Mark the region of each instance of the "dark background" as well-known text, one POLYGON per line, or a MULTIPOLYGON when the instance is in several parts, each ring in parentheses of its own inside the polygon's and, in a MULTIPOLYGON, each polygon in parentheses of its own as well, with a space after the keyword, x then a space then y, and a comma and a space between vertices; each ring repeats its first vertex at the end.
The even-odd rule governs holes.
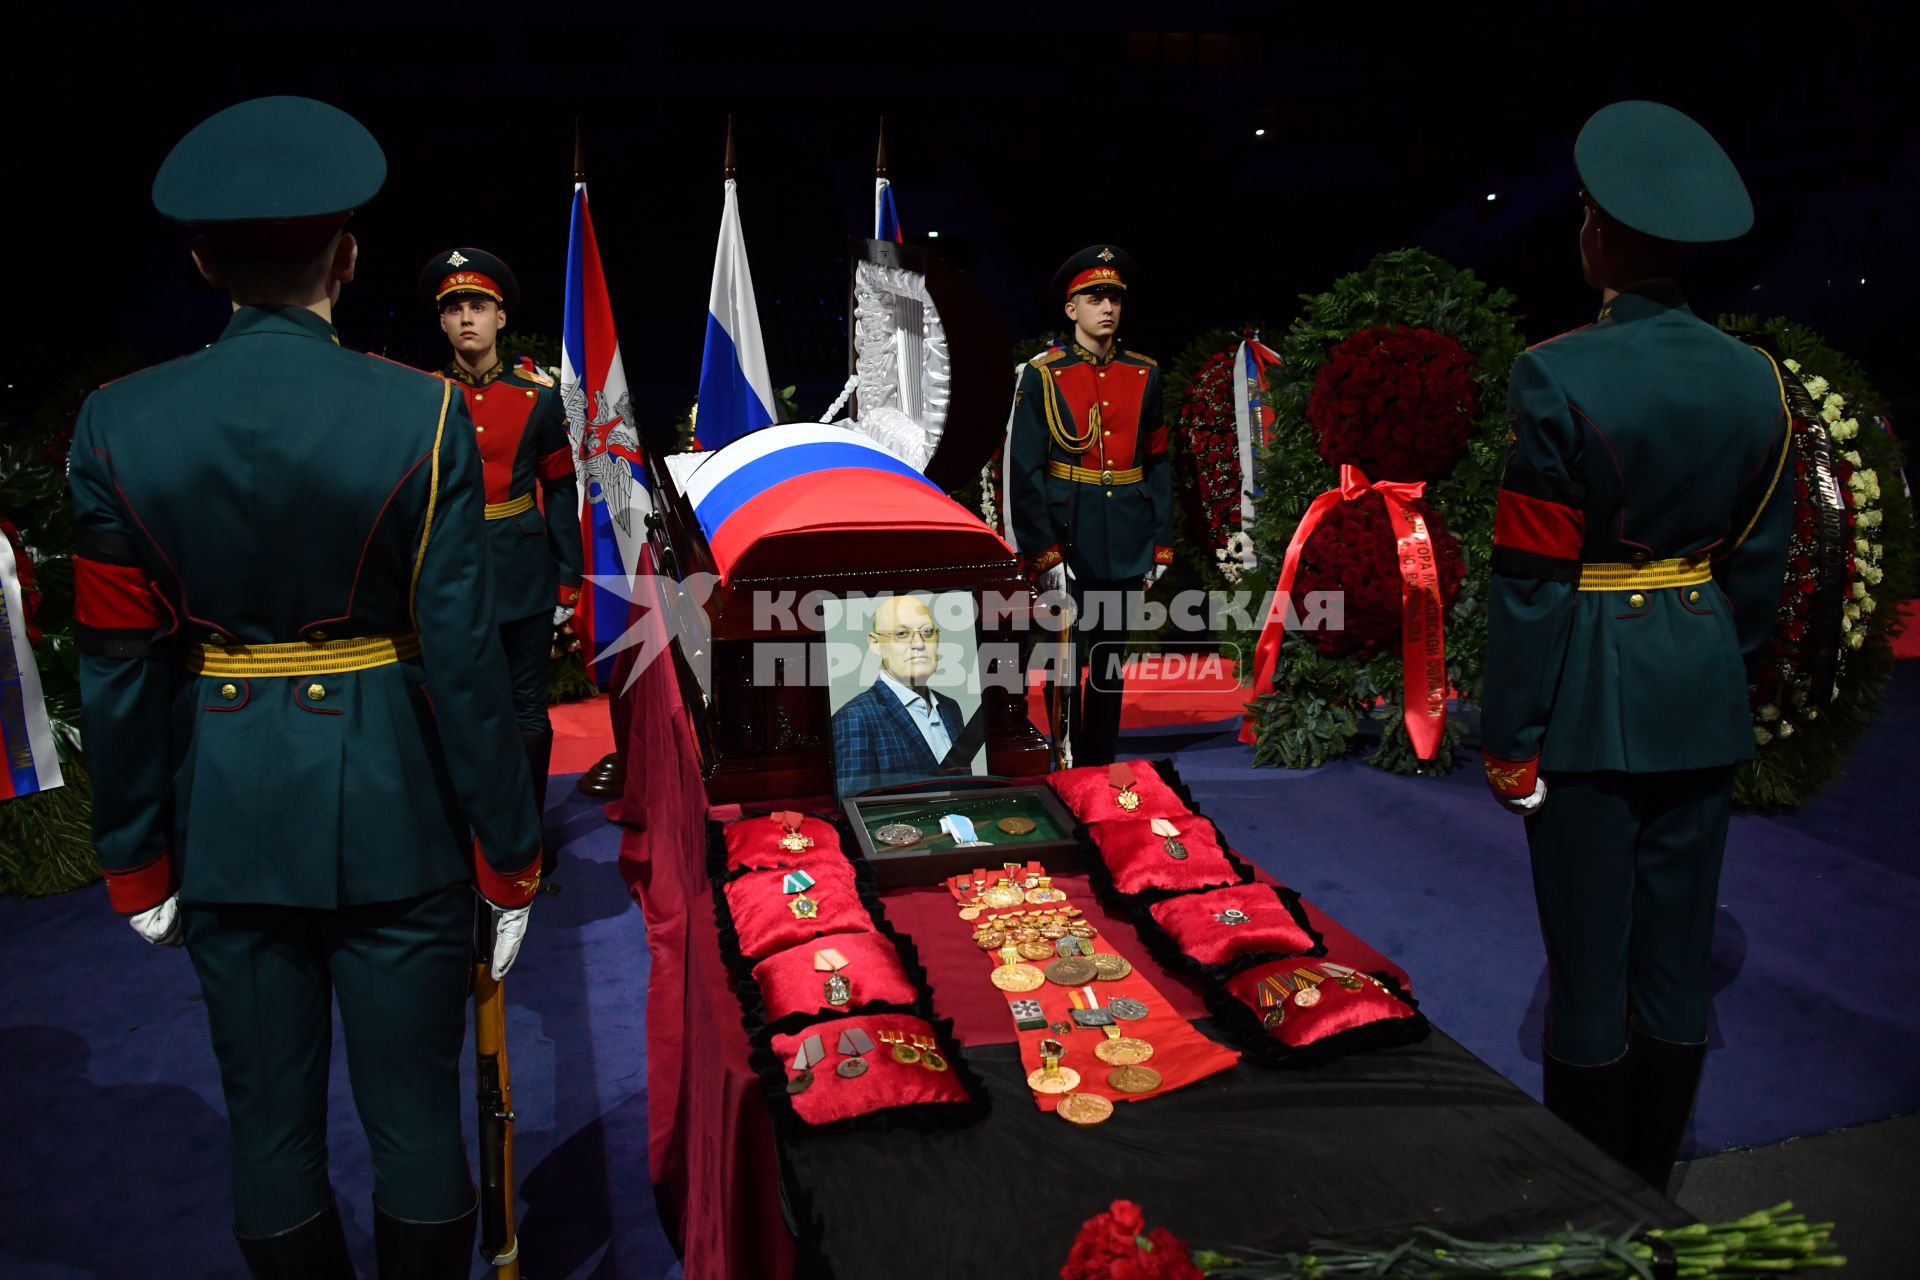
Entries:
POLYGON ((1701 262, 1692 297, 1702 316, 1735 309, 1794 317, 1862 360, 1900 418, 1917 406, 1909 296, 1915 275, 1916 70, 1887 5, 1798 5, 1776 21, 1757 8, 1690 4, 1392 6, 1378 3, 961 7, 913 20, 895 4, 752 11, 732 5, 335 6, 323 9, 180 10, 163 24, 87 7, 84 22, 13 29, 6 86, 12 167, 8 417, 16 419, 90 357, 125 349, 156 361, 212 340, 226 306, 191 273, 184 234, 152 213, 148 185, 170 145, 207 114, 250 96, 295 92, 331 101, 367 123, 390 158, 386 190, 354 219, 362 265, 336 316, 344 340, 416 364, 439 365, 447 350, 413 283, 428 255, 458 243, 489 247, 515 266, 527 297, 509 327, 558 336, 575 120, 583 132, 589 188, 637 416, 654 431, 684 413, 695 392, 718 218, 725 117, 734 116, 743 218, 774 386, 797 383, 802 414, 817 416, 845 378, 846 239, 870 228, 875 124, 886 115, 894 190, 907 233, 977 279, 1016 336, 1061 325, 1044 285, 1067 253, 1100 239, 1129 247, 1141 265, 1124 330, 1131 346, 1167 359, 1204 329, 1264 321, 1274 339, 1310 292, 1386 249, 1417 243, 1516 293, 1532 340, 1590 320, 1597 300, 1579 279, 1573 139, 1591 111, 1620 97, 1652 97, 1692 113, 1721 140, 1747 177, 1758 209, 1755 232, 1701 262))

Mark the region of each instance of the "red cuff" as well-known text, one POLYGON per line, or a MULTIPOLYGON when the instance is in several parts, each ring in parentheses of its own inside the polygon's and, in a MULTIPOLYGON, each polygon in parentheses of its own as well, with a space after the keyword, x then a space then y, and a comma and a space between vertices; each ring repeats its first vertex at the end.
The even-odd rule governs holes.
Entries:
POLYGON ((152 909, 165 901, 173 891, 170 857, 164 853, 141 867, 123 871, 105 870, 105 878, 112 908, 120 914, 131 915, 152 909))
POLYGON ((1030 572, 1037 575, 1046 571, 1062 561, 1062 557, 1059 547, 1055 545, 1030 558, 1028 564, 1030 572))
POLYGON ((491 904, 504 909, 518 908, 529 904, 540 889, 540 858, 538 852, 526 866, 515 872, 503 873, 495 869, 487 859, 477 838, 473 846, 475 884, 479 891, 491 904))
POLYGON ((557 602, 560 607, 577 608, 581 594, 581 585, 570 585, 562 583, 558 586, 557 597, 557 602))
POLYGON ((1154 563, 1161 565, 1172 565, 1174 558, 1174 548, 1167 546, 1156 546, 1154 553, 1154 563))
POLYGON ((1503 798, 1526 798, 1533 794, 1538 773, 1539 759, 1537 755, 1523 761, 1510 761, 1497 756, 1490 752, 1484 752, 1484 769, 1488 784, 1496 795, 1503 798))

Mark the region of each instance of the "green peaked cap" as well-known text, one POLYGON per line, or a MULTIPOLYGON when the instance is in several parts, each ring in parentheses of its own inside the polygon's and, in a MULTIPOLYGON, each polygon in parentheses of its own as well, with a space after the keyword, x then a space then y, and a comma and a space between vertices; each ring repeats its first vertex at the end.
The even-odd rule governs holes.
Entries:
POLYGON ((154 178, 151 197, 158 212, 174 221, 192 225, 296 222, 348 214, 371 200, 385 182, 386 159, 377 141, 356 119, 335 107, 304 97, 278 96, 249 100, 220 111, 195 127, 173 147, 154 178))
POLYGON ((1575 143, 1575 163, 1585 190, 1597 205, 1620 223, 1654 238, 1683 243, 1707 243, 1737 239, 1753 227, 1754 213, 1749 193, 1730 157, 1700 124, 1676 109, 1651 101, 1629 100, 1608 105, 1589 118, 1575 143))

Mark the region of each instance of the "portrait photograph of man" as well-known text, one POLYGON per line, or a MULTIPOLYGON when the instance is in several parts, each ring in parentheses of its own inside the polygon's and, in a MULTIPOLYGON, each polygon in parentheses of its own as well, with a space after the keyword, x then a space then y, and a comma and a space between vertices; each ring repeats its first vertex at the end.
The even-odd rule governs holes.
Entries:
POLYGON ((978 676, 974 601, 969 594, 956 592, 932 596, 906 595, 847 602, 838 620, 829 617, 831 731, 837 792, 843 797, 935 777, 981 773, 985 770, 984 732, 978 676))

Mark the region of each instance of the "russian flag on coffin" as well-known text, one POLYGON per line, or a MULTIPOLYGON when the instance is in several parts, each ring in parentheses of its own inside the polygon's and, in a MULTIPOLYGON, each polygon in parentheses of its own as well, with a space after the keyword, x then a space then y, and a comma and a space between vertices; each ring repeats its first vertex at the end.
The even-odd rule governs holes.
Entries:
POLYGON ((768 427, 705 456, 687 478, 683 489, 705 536, 721 578, 832 568, 836 572, 876 571, 971 557, 966 544, 985 539, 978 558, 1007 556, 1006 545, 971 512, 953 500, 924 475, 871 439, 841 427, 813 423, 768 427))

